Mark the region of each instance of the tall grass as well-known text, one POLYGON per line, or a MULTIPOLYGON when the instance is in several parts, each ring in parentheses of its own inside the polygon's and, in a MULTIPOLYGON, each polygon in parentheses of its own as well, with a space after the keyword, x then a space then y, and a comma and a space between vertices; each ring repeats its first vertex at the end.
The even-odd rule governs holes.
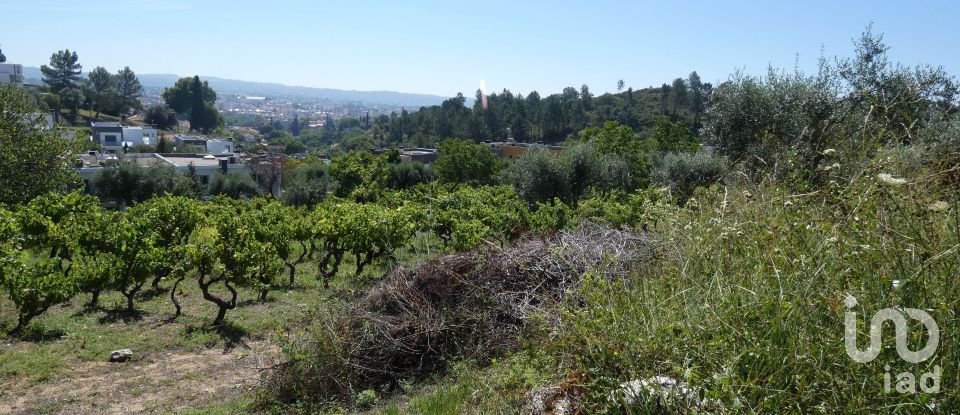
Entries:
MULTIPOLYGON (((697 190, 687 207, 661 219, 657 231, 661 241, 660 263, 650 269, 637 270, 636 279, 611 285, 599 278, 586 281, 581 291, 586 307, 566 309, 560 335, 549 347, 574 369, 584 371, 591 380, 586 404, 590 413, 621 413, 607 399, 619 382, 656 375, 673 376, 702 389, 706 397, 719 402, 724 413, 955 413, 959 411, 960 362, 957 277, 960 270, 960 221, 955 190, 941 186, 937 174, 908 177, 906 184, 885 183, 877 174, 896 165, 880 162, 848 179, 839 177, 814 193, 793 194, 772 183, 697 190), (866 348, 867 319, 882 308, 896 307, 927 309, 941 328, 940 346, 932 360, 910 365, 897 356, 892 328, 886 327, 881 355, 867 365, 853 361, 844 350, 844 300, 848 294, 857 298, 861 349, 866 348), (899 372, 912 372, 917 378, 937 364, 943 368, 940 393, 902 394, 883 390, 887 364, 894 379, 899 372)), ((915 320, 910 335, 911 350, 920 350, 927 336, 915 320)))

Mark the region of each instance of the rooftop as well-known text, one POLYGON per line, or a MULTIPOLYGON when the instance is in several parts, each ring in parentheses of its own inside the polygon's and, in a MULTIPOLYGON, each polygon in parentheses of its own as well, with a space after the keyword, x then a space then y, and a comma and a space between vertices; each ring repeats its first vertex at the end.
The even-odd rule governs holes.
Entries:
POLYGON ((187 155, 162 155, 164 156, 157 155, 167 162, 176 166, 182 166, 184 167, 192 164, 196 167, 210 166, 215 167, 219 166, 219 161, 222 159, 226 159, 226 157, 202 157, 187 155))

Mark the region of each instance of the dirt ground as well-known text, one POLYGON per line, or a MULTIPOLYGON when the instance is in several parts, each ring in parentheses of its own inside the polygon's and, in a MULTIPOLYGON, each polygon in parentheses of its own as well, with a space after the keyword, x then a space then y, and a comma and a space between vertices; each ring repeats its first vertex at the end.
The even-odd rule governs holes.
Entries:
POLYGON ((251 341, 228 350, 221 348, 208 349, 195 353, 156 352, 138 356, 135 349, 133 360, 124 363, 94 362, 80 362, 60 376, 35 385, 24 385, 6 381, 0 382, 0 414, 158 414, 205 406, 233 399, 257 386, 262 371, 279 363, 281 355, 279 348, 267 341, 251 341))

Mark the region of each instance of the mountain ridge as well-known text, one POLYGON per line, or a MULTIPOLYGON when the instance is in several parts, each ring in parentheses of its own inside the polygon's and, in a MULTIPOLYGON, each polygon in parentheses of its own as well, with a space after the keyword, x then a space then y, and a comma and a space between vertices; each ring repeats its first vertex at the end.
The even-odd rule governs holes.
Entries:
MULTIPOLYGON (((425 106, 438 105, 448 98, 435 95, 382 90, 374 91, 351 90, 287 85, 278 83, 236 80, 212 76, 200 76, 201 79, 207 81, 218 94, 234 94, 279 97, 294 97, 311 99, 328 100, 338 103, 361 103, 387 105, 415 108, 425 106)), ((163 88, 172 86, 181 76, 173 74, 137 74, 143 88, 163 88)), ((39 81, 41 77, 40 68, 24 66, 23 70, 25 79, 39 81)))

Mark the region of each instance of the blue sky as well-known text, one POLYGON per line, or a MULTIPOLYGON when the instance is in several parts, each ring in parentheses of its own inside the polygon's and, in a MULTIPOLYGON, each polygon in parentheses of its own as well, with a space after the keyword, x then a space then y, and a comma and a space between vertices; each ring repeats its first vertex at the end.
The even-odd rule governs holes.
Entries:
POLYGON ((401 1, 91 0, 36 0, 5 2, 0 17, 0 46, 10 62, 39 67, 58 49, 77 50, 85 71, 99 65, 113 71, 127 64, 137 73, 195 74, 297 85, 364 90, 390 90, 451 96, 460 90, 470 97, 484 79, 489 90, 557 92, 566 86, 589 85, 595 93, 614 90, 618 79, 635 88, 657 85, 696 70, 705 81, 723 81, 738 67, 750 73, 763 73, 769 65, 792 69, 798 56, 801 69, 813 70, 822 47, 828 56, 850 54, 852 40, 872 21, 876 32, 884 33, 894 58, 906 64, 931 63, 960 75, 960 32, 955 29, 960 10, 960 2, 846 1, 761 2, 673 1, 504 1, 460 2, 445 0, 401 1))

